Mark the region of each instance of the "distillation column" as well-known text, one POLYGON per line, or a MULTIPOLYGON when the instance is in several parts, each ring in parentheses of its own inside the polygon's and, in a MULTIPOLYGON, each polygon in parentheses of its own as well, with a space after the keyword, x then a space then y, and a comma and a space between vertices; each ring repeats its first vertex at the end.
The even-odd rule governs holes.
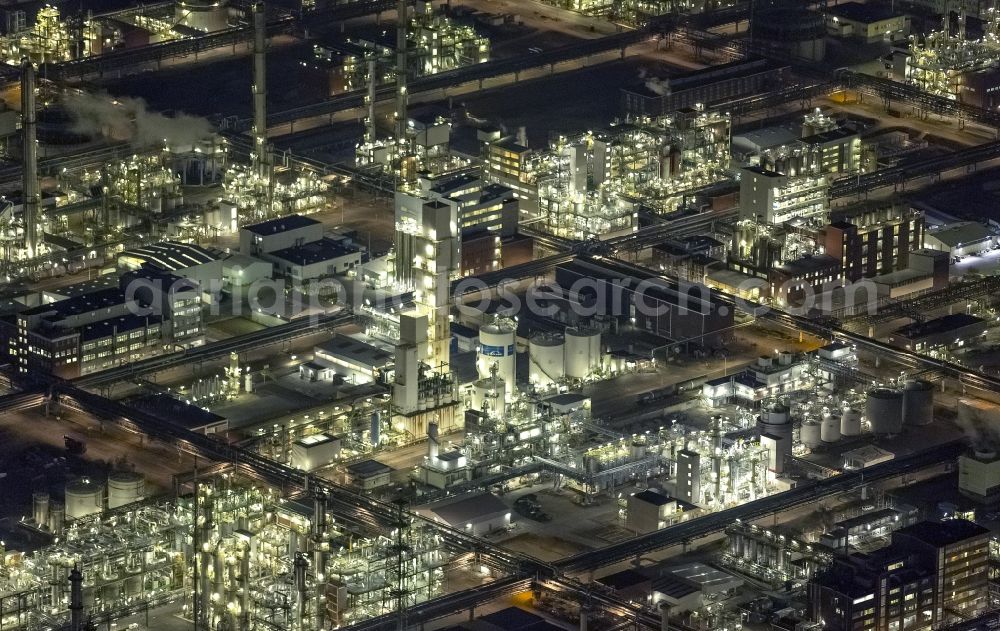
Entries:
POLYGON ((39 189, 37 173, 36 112, 35 87, 35 68, 29 59, 23 58, 21 66, 21 85, 23 164, 22 185, 23 195, 24 246, 28 259, 37 255, 37 221, 39 206, 39 189))
POLYGON ((273 162, 269 144, 267 140, 267 114, 266 103, 267 95, 266 72, 266 17, 264 2, 256 2, 253 6, 253 23, 254 27, 253 56, 254 75, 252 89, 254 119, 253 124, 254 150, 253 167, 263 189, 258 198, 258 208, 255 209, 259 217, 263 218, 270 214, 273 195, 273 162))

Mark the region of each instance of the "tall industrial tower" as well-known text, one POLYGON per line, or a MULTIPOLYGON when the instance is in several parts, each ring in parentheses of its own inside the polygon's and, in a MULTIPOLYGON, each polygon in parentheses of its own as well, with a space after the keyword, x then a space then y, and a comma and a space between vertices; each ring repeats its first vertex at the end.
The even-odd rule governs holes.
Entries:
POLYGON ((23 194, 24 247, 28 258, 34 257, 37 253, 37 223, 40 201, 37 171, 36 115, 35 80, 35 68, 29 59, 23 57, 21 67, 21 86, 23 161, 22 186, 23 194))
MULTIPOLYGON (((403 147, 406 142, 407 110, 408 97, 407 86, 408 43, 407 39, 408 15, 408 5, 407 0, 398 0, 397 7, 397 30, 396 45, 397 49, 396 76, 397 87, 395 109, 395 133, 397 142, 403 147)), ((404 147, 402 151, 403 156, 409 153, 404 147)))
POLYGON ((398 224, 395 236, 395 272, 397 282, 413 287, 416 306, 413 312, 400 314, 400 339, 396 349, 396 377, 393 386, 393 405, 396 412, 404 417, 404 425, 415 435, 421 435, 433 418, 447 431, 454 427, 457 396, 450 367, 450 311, 453 304, 451 282, 458 277, 460 266, 460 238, 456 207, 435 200, 424 203, 419 218, 410 218, 398 224))
POLYGON ((252 87, 253 109, 253 166, 261 189, 258 193, 256 213, 260 219, 270 214, 273 197, 273 158, 267 138, 267 109, 266 105, 267 95, 266 72, 266 15, 264 2, 254 2, 252 9, 254 30, 253 51, 254 74, 252 87))

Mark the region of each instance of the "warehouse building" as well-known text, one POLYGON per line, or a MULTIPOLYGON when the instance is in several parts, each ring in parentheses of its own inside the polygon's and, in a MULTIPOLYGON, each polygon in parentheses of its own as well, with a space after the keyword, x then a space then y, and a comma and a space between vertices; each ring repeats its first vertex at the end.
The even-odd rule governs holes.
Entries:
POLYGON ((249 255, 260 255, 290 248, 323 239, 324 233, 323 224, 317 220, 301 215, 289 215, 240 228, 240 252, 249 255))
POLYGON ((971 255, 976 255, 984 251, 992 249, 997 240, 989 228, 980 222, 964 221, 946 225, 938 228, 927 231, 924 237, 924 246, 930 249, 948 252, 952 258, 959 258, 971 255))
POLYGON ((909 34, 909 20, 904 13, 894 11, 890 6, 871 3, 847 2, 830 6, 824 9, 828 34, 836 37, 859 40, 865 43, 884 42, 904 41, 909 34))
POLYGON ((673 281, 625 265, 604 260, 579 258, 556 268, 556 283, 587 309, 596 310, 596 314, 618 319, 660 336, 678 340, 698 340, 707 346, 721 342, 721 332, 733 324, 733 309, 723 303, 718 294, 704 285, 673 281))
POLYGON ((492 532, 509 528, 511 524, 511 510, 501 499, 491 493, 481 492, 468 494, 448 499, 417 509, 418 512, 454 528, 475 536, 483 536, 492 532))
POLYGON ((939 347, 954 348, 963 346, 974 338, 981 336, 987 331, 988 323, 983 319, 966 313, 956 313, 922 322, 918 322, 899 328, 888 337, 888 342, 899 347, 920 352, 939 347))
POLYGON ((762 93, 781 85, 789 69, 787 65, 778 65, 764 58, 754 58, 711 67, 664 79, 648 78, 636 85, 622 89, 623 110, 630 115, 663 116, 685 108, 692 108, 699 104, 707 105, 762 93))

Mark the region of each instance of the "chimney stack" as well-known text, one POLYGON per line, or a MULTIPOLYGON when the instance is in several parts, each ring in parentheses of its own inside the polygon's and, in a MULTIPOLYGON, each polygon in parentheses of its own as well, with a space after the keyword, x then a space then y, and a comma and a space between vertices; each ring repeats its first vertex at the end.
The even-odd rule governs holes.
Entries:
POLYGON ((253 4, 252 9, 254 31, 253 48, 253 65, 254 75, 252 88, 253 110, 253 149, 254 153, 253 168, 266 190, 260 192, 256 211, 260 218, 270 214, 273 186, 273 168, 270 147, 267 140, 267 114, 266 103, 267 95, 266 72, 266 15, 264 3, 259 1, 253 4))
POLYGON ((71 585, 70 604, 69 608, 71 613, 71 631, 83 631, 83 604, 82 583, 83 579, 82 574, 76 566, 70 571, 69 580, 71 585))
POLYGON ((396 141, 404 144, 406 136, 407 114, 407 67, 408 63, 407 54, 407 41, 408 11, 407 0, 398 0, 397 7, 397 57, 396 70, 397 86, 395 112, 396 117, 395 124, 396 141))
POLYGON ((23 159, 23 176, 22 180, 23 200, 24 244, 28 259, 37 255, 37 220, 40 201, 37 168, 35 69, 31 61, 25 57, 21 64, 21 87, 23 159))

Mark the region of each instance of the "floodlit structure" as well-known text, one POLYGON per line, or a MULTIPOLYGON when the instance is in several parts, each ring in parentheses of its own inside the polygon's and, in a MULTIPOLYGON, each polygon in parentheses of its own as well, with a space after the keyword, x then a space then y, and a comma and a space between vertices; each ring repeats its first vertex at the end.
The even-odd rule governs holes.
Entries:
POLYGON ((957 33, 950 26, 950 12, 946 14, 941 30, 929 32, 922 40, 916 36, 909 36, 909 55, 906 59, 905 79, 929 93, 963 101, 981 99, 985 97, 968 93, 967 85, 973 75, 989 72, 995 72, 1000 61, 1000 13, 995 7, 988 9, 983 26, 983 34, 980 39, 972 40, 967 37, 965 25, 966 14, 964 7, 959 12, 957 33))
POLYGON ((400 0, 397 6, 397 24, 394 42, 362 38, 348 41, 352 49, 359 52, 346 55, 343 66, 346 89, 367 86, 365 132, 363 141, 356 146, 355 161, 359 167, 393 174, 399 186, 412 184, 418 172, 428 168, 436 172, 445 172, 468 164, 449 155, 450 120, 434 116, 426 120, 410 114, 407 83, 410 78, 431 75, 487 61, 490 55, 489 39, 478 35, 473 28, 458 24, 430 2, 419 0, 411 10, 407 0, 400 0), (392 115, 392 134, 384 138, 378 138, 375 122, 375 91, 380 84, 395 83, 395 105, 392 115))
MULTIPOLYGON (((555 235, 577 239, 630 231, 637 226, 636 215, 641 206, 660 213, 677 210, 684 193, 716 183, 724 177, 729 161, 730 118, 727 114, 688 108, 671 116, 640 117, 618 121, 602 132, 589 132, 576 137, 561 137, 532 160, 533 179, 537 186, 538 211, 542 229, 555 235)), ((502 172, 494 177, 502 184, 507 179, 502 172)))
POLYGON ((29 554, 0 550, 5 571, 0 577, 3 628, 55 627, 129 606, 159 605, 180 596, 184 610, 206 628, 275 629, 315 630, 348 625, 411 606, 444 593, 445 570, 465 571, 453 563, 461 551, 450 550, 428 520, 381 525, 340 518, 322 493, 290 499, 229 473, 194 481, 193 491, 176 498, 133 503, 142 493, 133 477, 113 473, 108 486, 110 513, 104 503, 104 483, 94 480, 78 481, 67 488, 66 524, 61 506, 50 502, 47 494, 36 494, 30 523, 45 531, 60 533, 56 542, 29 554))

